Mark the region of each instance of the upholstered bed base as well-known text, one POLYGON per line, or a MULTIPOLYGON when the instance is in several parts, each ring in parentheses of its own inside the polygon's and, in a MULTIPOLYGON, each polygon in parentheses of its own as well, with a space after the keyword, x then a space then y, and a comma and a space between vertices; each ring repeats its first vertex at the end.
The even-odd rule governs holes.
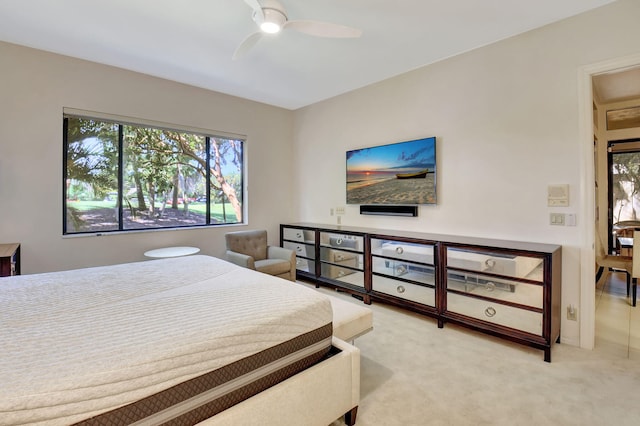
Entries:
POLYGON ((347 425, 355 425, 360 393, 360 351, 355 347, 333 336, 333 346, 339 352, 319 363, 260 393, 200 423, 199 426, 262 426, 267 425, 290 426, 327 426, 343 415, 347 425))

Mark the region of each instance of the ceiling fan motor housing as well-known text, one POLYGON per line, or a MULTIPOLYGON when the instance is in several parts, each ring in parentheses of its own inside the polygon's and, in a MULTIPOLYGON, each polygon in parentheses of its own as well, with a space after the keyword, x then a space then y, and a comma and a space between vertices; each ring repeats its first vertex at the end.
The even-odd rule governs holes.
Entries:
POLYGON ((255 10, 253 14, 253 19, 264 32, 271 33, 275 33, 281 30, 288 19, 285 9, 279 2, 271 0, 263 2, 262 9, 262 14, 256 12, 255 10))

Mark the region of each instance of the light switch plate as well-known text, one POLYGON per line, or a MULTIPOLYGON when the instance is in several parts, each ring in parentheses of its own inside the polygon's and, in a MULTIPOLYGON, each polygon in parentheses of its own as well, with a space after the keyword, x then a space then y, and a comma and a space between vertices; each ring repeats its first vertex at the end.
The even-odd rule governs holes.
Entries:
POLYGON ((564 226, 565 224, 565 214, 563 213, 550 213, 550 223, 551 225, 560 226, 564 226))

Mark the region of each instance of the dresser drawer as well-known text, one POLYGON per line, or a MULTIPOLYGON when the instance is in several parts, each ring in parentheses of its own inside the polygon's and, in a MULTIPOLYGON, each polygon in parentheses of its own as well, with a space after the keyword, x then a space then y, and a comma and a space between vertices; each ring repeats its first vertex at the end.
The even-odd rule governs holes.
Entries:
POLYGON ((310 260, 298 257, 296 257, 296 269, 299 271, 308 273, 313 274, 315 274, 315 261, 310 260))
POLYGON ((311 259, 315 259, 315 246, 306 244, 290 242, 288 241, 283 241, 283 247, 288 249, 294 251, 297 257, 303 257, 311 259))
POLYGON ((364 238, 361 236, 345 235, 336 233, 322 232, 320 234, 320 242, 322 246, 326 246, 344 250, 363 251, 364 245, 364 238))
POLYGON ((372 257, 372 272, 375 274, 383 274, 392 277, 401 277, 405 279, 427 284, 434 284, 434 280, 435 274, 434 267, 396 260, 386 259, 387 258, 372 257))
POLYGON ((422 285, 408 283, 381 276, 375 275, 372 278, 372 290, 393 296, 425 305, 431 306, 435 306, 435 289, 431 287, 421 286, 422 285))
POLYGON ((363 272, 345 267, 323 263, 321 265, 321 276, 325 278, 336 280, 356 286, 364 288, 364 274, 363 272))
POLYGON ((447 297, 447 311, 457 313, 488 322, 512 328, 540 336, 542 336, 542 327, 543 317, 542 313, 517 308, 479 299, 468 297, 461 295, 448 292, 447 297))
POLYGON ((542 259, 536 257, 507 255, 503 253, 482 250, 474 251, 451 248, 447 248, 447 266, 450 267, 478 271, 483 271, 515 278, 525 278, 542 282, 543 277, 542 270, 542 259))
POLYGON ((311 244, 315 244, 315 231, 310 230, 306 230, 295 228, 283 228, 283 239, 286 240, 301 242, 305 242, 311 244))
POLYGON ((353 268, 362 269, 363 262, 362 259, 363 256, 359 253, 346 251, 333 249, 325 247, 321 247, 321 255, 320 257, 323 262, 332 263, 343 266, 348 266, 353 268))
POLYGON ((506 279, 499 279, 479 274, 466 274, 462 275, 450 272, 447 276, 447 288, 450 289, 503 301, 506 301, 542 309, 543 307, 543 286, 541 285, 519 282, 506 279))
POLYGON ((425 245, 399 242, 390 240, 371 239, 371 246, 372 254, 407 261, 430 264, 434 264, 434 249, 433 245, 425 245))
POLYGON ((490 257, 480 252, 471 251, 451 248, 447 248, 447 267, 459 268, 476 271, 483 271, 488 268, 488 264, 490 257))
POLYGON ((508 257, 502 256, 494 256, 488 262, 488 267, 485 271, 497 274, 506 275, 511 277, 532 279, 540 282, 543 280, 542 273, 542 259, 533 257, 521 256, 508 257))

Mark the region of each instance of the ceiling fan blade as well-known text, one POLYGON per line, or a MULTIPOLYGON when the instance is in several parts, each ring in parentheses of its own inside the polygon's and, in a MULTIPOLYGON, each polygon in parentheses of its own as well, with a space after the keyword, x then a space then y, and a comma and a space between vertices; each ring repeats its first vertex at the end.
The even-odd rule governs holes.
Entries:
POLYGON ((262 32, 255 32, 246 37, 238 47, 234 53, 232 59, 235 60, 243 56, 262 38, 263 34, 262 32))
POLYGON ((361 36, 362 32, 361 30, 337 24, 323 22, 304 20, 295 20, 293 21, 288 21, 283 28, 287 29, 291 29, 314 36, 320 37, 343 38, 356 38, 361 36))
POLYGON ((261 5, 258 0, 244 0, 246 4, 250 6, 253 10, 257 19, 259 19, 260 22, 265 20, 264 19, 264 13, 261 5))

